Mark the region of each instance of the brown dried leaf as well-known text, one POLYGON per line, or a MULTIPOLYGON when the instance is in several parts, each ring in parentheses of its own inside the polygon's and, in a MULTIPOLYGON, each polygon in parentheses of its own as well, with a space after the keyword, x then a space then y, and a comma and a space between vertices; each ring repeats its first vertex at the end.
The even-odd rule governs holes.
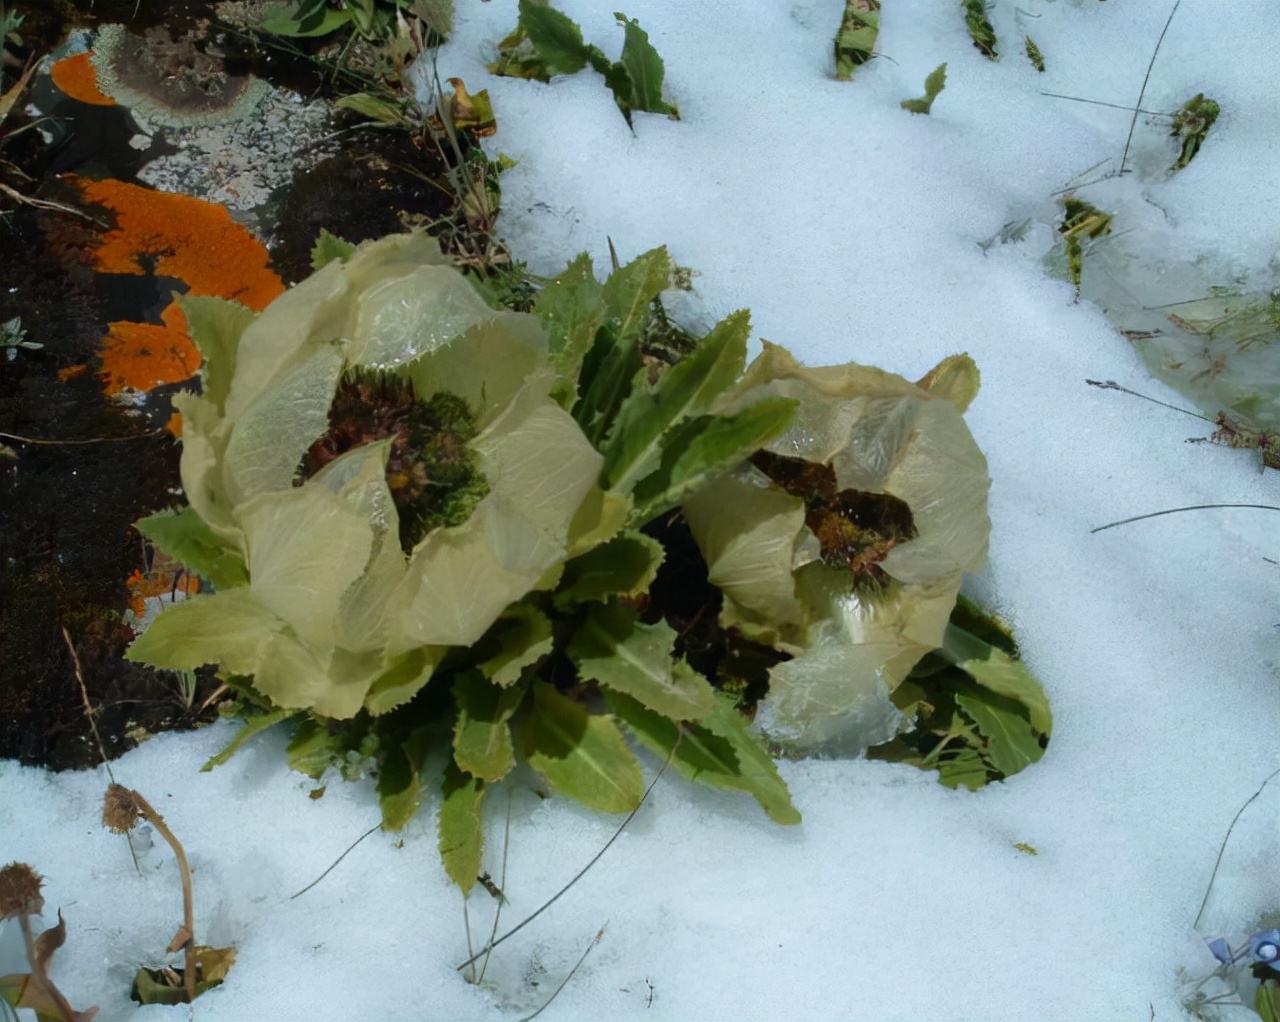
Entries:
POLYGON ((66 937, 66 931, 65 922, 59 909, 57 913, 58 921, 57 925, 45 930, 36 938, 35 945, 36 969, 41 970, 46 970, 56 950, 64 944, 66 937))
POLYGON ((193 934, 190 928, 184 923, 178 928, 166 949, 166 953, 173 953, 185 947, 187 943, 193 940, 193 934))

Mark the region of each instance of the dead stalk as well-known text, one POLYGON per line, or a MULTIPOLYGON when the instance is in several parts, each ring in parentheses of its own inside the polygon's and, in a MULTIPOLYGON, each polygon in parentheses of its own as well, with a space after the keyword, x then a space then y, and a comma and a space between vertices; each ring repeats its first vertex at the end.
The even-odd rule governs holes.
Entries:
POLYGON ((78 1022, 77 1015, 61 992, 51 981, 41 957, 36 949, 34 936, 31 929, 29 916, 22 912, 18 917, 20 928, 23 935, 27 957, 33 975, 43 990, 54 1001, 63 1022, 78 1022))

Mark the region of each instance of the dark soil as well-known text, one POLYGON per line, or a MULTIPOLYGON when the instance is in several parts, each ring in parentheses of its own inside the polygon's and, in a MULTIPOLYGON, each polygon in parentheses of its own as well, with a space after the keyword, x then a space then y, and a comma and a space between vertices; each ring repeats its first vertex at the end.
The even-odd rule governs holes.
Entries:
MULTIPOLYGON (((175 679, 121 659, 132 633, 121 616, 128 603, 126 581, 133 571, 145 569, 146 550, 131 524, 139 517, 172 504, 177 481, 178 444, 148 416, 133 417, 104 394, 96 375, 97 353, 107 320, 116 316, 123 297, 145 300, 141 294, 111 294, 114 277, 97 277, 76 258, 85 230, 63 216, 22 210, 2 221, 0 246, 18 258, 5 260, 4 288, 0 292, 0 323, 17 315, 41 350, 20 350, 12 361, 0 355, 0 429, 11 452, 0 460, 0 757, 59 768, 90 766, 101 758, 90 737, 81 693, 61 629, 66 628, 80 656, 84 681, 109 756, 134 744, 127 732, 195 725, 197 716, 181 705, 175 679), (90 371, 62 380, 58 370, 86 364, 90 371), (89 443, 31 443, 13 437, 55 440, 94 440, 89 443)), ((206 681, 197 694, 197 706, 209 689, 206 681)))

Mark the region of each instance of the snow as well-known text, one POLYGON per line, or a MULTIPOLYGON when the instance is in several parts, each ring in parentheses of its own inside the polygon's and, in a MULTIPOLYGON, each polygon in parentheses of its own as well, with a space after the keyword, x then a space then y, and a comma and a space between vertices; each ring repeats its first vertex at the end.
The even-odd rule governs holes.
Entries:
MULTIPOLYGON (((992 64, 971 47, 957 3, 885 0, 879 58, 846 84, 832 80, 830 48, 842 1, 636 0, 629 6, 667 62, 667 90, 684 119, 638 114, 631 134, 599 77, 589 71, 545 85, 489 76, 482 66, 516 18, 514 0, 460 5, 458 32, 440 58, 441 72, 490 91, 501 127, 492 145, 520 161, 504 178, 503 233, 535 272, 552 272, 584 248, 605 268, 610 237, 624 260, 659 243, 698 275, 679 311, 705 325, 737 307, 751 307, 757 335, 789 346, 808 363, 856 359, 916 377, 950 352, 967 350, 983 369, 983 390, 967 417, 991 464, 991 564, 969 590, 1011 620, 1055 707, 1056 727, 1046 758, 1014 779, 976 793, 949 791, 912 768, 858 760, 783 763, 804 826, 777 828, 749 801, 664 778, 614 848, 549 912, 495 951, 482 989, 463 983, 452 968, 467 957, 460 898, 437 864, 432 804, 399 837, 375 832, 309 893, 289 900, 378 819, 371 783, 329 780, 323 799, 282 763, 282 737, 268 733, 219 770, 197 772, 232 730, 159 736, 113 764, 118 778, 146 794, 186 845, 195 870, 198 938, 240 949, 230 981, 195 1004, 196 1019, 515 1019, 543 1002, 605 923, 604 937, 545 1017, 640 1019, 1182 1019, 1179 968, 1199 976, 1214 965, 1192 925, 1223 835, 1235 811, 1277 765, 1277 624, 1274 520, 1264 511, 1211 511, 1173 515, 1093 535, 1089 528, 1136 513, 1210 501, 1277 502, 1251 453, 1186 444, 1191 419, 1083 382, 1106 378, 1172 400, 1102 315, 1042 270, 1050 229, 984 252, 978 245, 1125 146, 1128 112, 1044 97, 1041 90, 1132 104, 1170 6, 1163 2, 1028 1, 1025 15, 1004 0, 992 11, 1004 55, 992 64), (945 59, 949 83, 927 118, 898 108, 945 59), (1043 50, 1049 71, 1039 76, 1022 56, 1018 20, 1043 50)), ((1104 185, 1162 208, 1184 259, 1203 253, 1259 274, 1275 256, 1280 180, 1273 70, 1280 9, 1269 0, 1183 0, 1155 66, 1144 106, 1168 111, 1203 89, 1224 107, 1203 151, 1180 175, 1104 185)), ((0 762, 0 862, 22 858, 45 873, 48 910, 62 906, 70 931, 53 973, 75 1004, 100 1003, 104 1019, 184 1018, 188 1008, 136 1008, 126 998, 135 965, 154 962, 180 919, 174 858, 158 840, 135 871, 124 843, 99 825, 102 772, 55 775, 0 762)), ((559 800, 541 801, 519 780, 513 788, 505 925, 535 909, 599 849, 617 824, 559 800)), ((1238 940, 1273 900, 1280 802, 1270 792, 1250 809, 1233 837, 1200 930, 1238 940)), ((559 0, 590 40, 614 56, 622 42, 609 4, 559 0)), ((1163 128, 1139 120, 1132 159, 1144 169, 1174 158, 1163 128)), ((499 876, 505 798, 492 799, 486 867, 499 876)), ((493 901, 478 889, 469 910, 476 943, 489 931, 493 901)), ((0 936, 0 974, 15 963, 12 925, 0 936)))

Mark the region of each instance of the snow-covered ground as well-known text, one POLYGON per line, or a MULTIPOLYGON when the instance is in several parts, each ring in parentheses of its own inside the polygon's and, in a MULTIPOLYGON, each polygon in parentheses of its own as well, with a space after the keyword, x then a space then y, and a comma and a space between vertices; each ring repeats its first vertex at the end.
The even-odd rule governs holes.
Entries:
MULTIPOLYGON (((664 778, 616 846, 552 910, 495 952, 483 989, 462 982, 452 968, 467 956, 461 899, 439 866, 430 804, 400 837, 374 833, 311 892, 289 900, 378 818, 370 783, 331 780, 322 799, 284 766, 280 736, 268 734, 214 773, 197 769, 232 731, 160 736, 114 764, 118 779, 146 793, 187 845, 196 873, 197 936, 240 948, 231 980, 189 1009, 198 1019, 514 1019, 541 1004, 604 924, 604 938, 544 1017, 571 1019, 1181 1019, 1178 968, 1205 973, 1214 964, 1191 928, 1223 834, 1237 808, 1279 763, 1280 686, 1275 519, 1263 511, 1210 511, 1165 517, 1090 536, 1090 527, 1143 511, 1212 501, 1276 502, 1274 480, 1249 453, 1183 444, 1193 420, 1083 382, 1107 378, 1169 398, 1102 315, 1041 269, 1050 228, 984 252, 977 244, 1125 146, 1128 112, 1044 97, 1041 89, 1131 105, 1171 5, 1161 0, 1001 0, 992 12, 1004 54, 993 64, 972 48, 953 0, 885 0, 879 58, 846 84, 832 80, 830 48, 843 0, 634 0, 630 6, 662 55, 681 122, 640 113, 631 135, 600 78, 589 71, 547 85, 489 76, 482 66, 515 21, 515 0, 464 1, 440 71, 490 91, 501 127, 492 144, 521 162, 504 179, 504 233, 535 271, 550 272, 584 248, 605 268, 609 236, 624 259, 660 243, 699 274, 682 312, 707 323, 742 305, 752 308, 756 334, 787 345, 809 363, 858 360, 916 377, 952 351, 969 351, 983 369, 983 391, 967 416, 991 463, 993 532, 990 566, 970 589, 1011 620, 1056 709, 1054 740, 1041 763, 982 792, 948 791, 914 768, 861 761, 782 764, 805 824, 788 830, 770 824, 753 802, 664 778), (948 85, 927 118, 898 109, 945 60, 948 85), (1022 29, 1034 35, 1049 68, 1039 75, 1021 55, 1022 29)), ((1154 69, 1144 107, 1169 111, 1202 89, 1224 109, 1199 157, 1175 178, 1099 186, 1163 208, 1187 259, 1201 253, 1256 273, 1276 255, 1280 170, 1274 72, 1280 9, 1272 0, 1183 0, 1154 69)), ((127 1001, 129 975, 168 943, 181 908, 173 856, 158 842, 135 874, 126 845, 99 825, 102 774, 55 775, 0 762, 0 860, 25 859, 45 873, 48 910, 62 906, 70 931, 53 973, 75 1004, 100 1003, 105 1020, 185 1018, 188 1007, 138 1009, 127 1001)), ((515 922, 563 884, 605 841, 617 823, 514 784, 505 920, 515 922)), ((1201 929, 1238 938, 1262 912, 1277 909, 1278 796, 1254 804, 1234 835, 1201 929)), ((607 54, 622 45, 610 4, 558 0, 607 54)), ((1141 167, 1174 154, 1160 126, 1139 122, 1134 144, 1141 167)), ((494 798, 486 867, 498 875, 505 798, 494 798)), ((494 902, 477 888, 469 915, 477 944, 488 931, 494 902)), ((15 964, 12 928, 0 937, 0 974, 15 964)))

